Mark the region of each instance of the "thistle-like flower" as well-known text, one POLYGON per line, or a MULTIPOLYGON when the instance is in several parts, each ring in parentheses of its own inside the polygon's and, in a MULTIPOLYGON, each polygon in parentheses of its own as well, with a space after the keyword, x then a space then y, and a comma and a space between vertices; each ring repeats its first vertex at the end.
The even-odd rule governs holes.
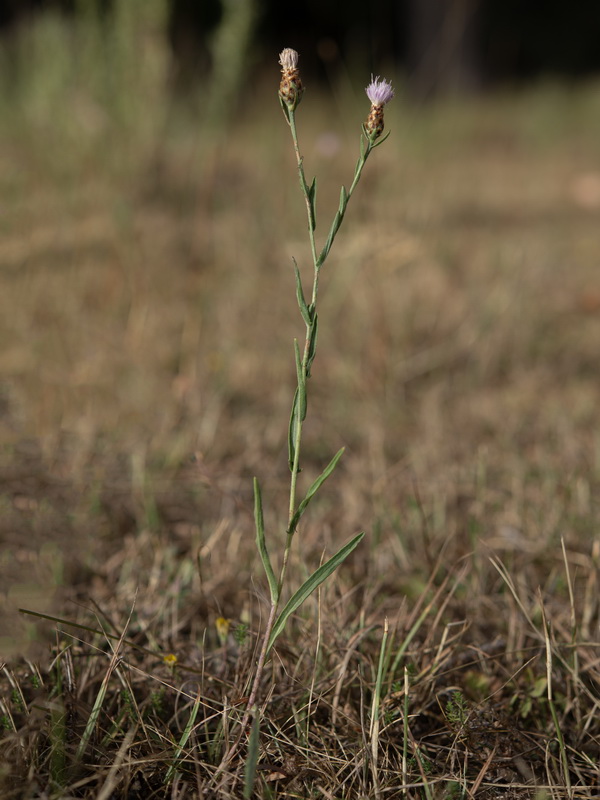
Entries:
POLYGON ((371 103, 371 109, 365 124, 365 129, 370 140, 373 142, 380 136, 384 129, 384 107, 394 96, 394 91, 390 82, 379 78, 379 76, 371 80, 365 91, 371 103))
POLYGON ((280 53, 279 62, 282 68, 282 76, 279 91, 279 96, 281 100, 286 106, 289 111, 294 111, 301 100, 304 89, 300 78, 300 74, 297 66, 299 57, 297 52, 291 48, 286 48, 280 53))

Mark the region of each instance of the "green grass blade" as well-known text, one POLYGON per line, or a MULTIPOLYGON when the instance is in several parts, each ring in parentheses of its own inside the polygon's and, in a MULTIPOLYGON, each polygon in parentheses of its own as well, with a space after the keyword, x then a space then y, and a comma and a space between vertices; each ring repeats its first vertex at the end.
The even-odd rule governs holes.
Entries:
POLYGON ((361 532, 354 537, 331 558, 313 573, 292 596, 279 615, 272 629, 267 648, 268 654, 275 641, 283 630, 288 619, 296 610, 333 572, 353 551, 364 537, 365 533, 361 532))
POLYGON ((253 797, 257 763, 258 763, 259 751, 260 719, 258 710, 255 706, 253 709, 254 715, 249 741, 244 777, 244 787, 243 796, 245 800, 253 797))
POLYGON ((255 476, 254 481, 254 509, 257 547, 262 561, 269 585, 272 603, 276 603, 279 595, 277 582, 267 549, 264 528, 263 510, 261 493, 258 480, 255 476))
POLYGON ((164 779, 164 783, 167 784, 171 781, 173 777, 182 753, 192 732, 201 702, 200 694, 198 694, 192 707, 190 715, 185 728, 181 736, 177 747, 175 753, 173 762, 168 769, 164 779))
POLYGON ((79 760, 82 758, 85 751, 90 740, 99 717, 106 694, 110 677, 112 673, 112 663, 102 682, 86 724, 84 731, 79 743, 76 753, 76 759, 79 760))
POLYGON ((335 455, 325 469, 313 483, 309 488, 304 499, 300 503, 289 525, 288 532, 293 533, 297 526, 300 519, 306 508, 316 493, 324 482, 332 473, 344 452, 345 448, 341 448, 335 455))

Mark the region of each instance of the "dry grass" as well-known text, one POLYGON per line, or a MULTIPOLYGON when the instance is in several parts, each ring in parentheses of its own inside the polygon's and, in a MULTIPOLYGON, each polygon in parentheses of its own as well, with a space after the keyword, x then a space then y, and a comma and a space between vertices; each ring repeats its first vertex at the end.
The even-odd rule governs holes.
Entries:
MULTIPOLYGON (((549 90, 420 110, 391 105, 387 121, 393 137, 372 158, 323 277, 320 340, 306 430, 305 473, 309 481, 342 444, 348 451, 296 537, 294 582, 361 528, 369 534, 358 552, 301 612, 277 648, 264 682, 255 798, 592 798, 600 794, 600 645, 598 597, 600 468, 598 346, 600 340, 598 87, 571 93, 549 90), (378 725, 372 723, 372 700, 380 664, 378 725), (384 620, 390 632, 381 649, 384 620)), ((219 773, 247 695, 266 593, 253 541, 251 477, 261 478, 271 542, 282 539, 286 513, 286 425, 295 377, 291 340, 300 333, 290 255, 307 264, 302 205, 285 125, 270 85, 219 140, 195 121, 163 116, 168 125, 113 125, 81 107, 72 147, 63 148, 55 129, 4 126, 0 175, 5 207, 2 220, 0 318, 3 649, 10 652, 1 677, 2 798, 202 798, 242 796, 246 751, 219 773), (42 623, 18 607, 65 620, 42 623), (218 616, 231 620, 228 632, 215 627, 218 616)), ((340 183, 350 178, 364 105, 341 99, 334 116, 312 93, 298 113, 308 172, 321 180, 320 208, 333 212, 340 183)))

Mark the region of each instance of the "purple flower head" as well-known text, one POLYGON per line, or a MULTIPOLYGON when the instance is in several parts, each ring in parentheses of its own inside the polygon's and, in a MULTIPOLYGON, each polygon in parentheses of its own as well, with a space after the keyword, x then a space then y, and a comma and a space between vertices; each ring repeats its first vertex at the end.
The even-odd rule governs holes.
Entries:
POLYGON ((389 82, 384 79, 380 79, 378 75, 376 78, 372 78, 371 82, 365 90, 368 97, 372 104, 378 106, 383 106, 391 100, 394 96, 394 91, 390 82, 389 82))

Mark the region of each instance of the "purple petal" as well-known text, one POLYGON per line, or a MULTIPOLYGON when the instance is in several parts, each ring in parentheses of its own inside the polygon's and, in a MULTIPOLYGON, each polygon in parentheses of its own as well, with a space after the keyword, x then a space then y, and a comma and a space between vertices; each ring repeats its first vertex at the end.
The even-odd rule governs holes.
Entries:
POLYGON ((390 101, 394 96, 394 91, 390 82, 389 82, 384 79, 380 79, 378 75, 366 88, 366 94, 373 105, 384 105, 390 101))

